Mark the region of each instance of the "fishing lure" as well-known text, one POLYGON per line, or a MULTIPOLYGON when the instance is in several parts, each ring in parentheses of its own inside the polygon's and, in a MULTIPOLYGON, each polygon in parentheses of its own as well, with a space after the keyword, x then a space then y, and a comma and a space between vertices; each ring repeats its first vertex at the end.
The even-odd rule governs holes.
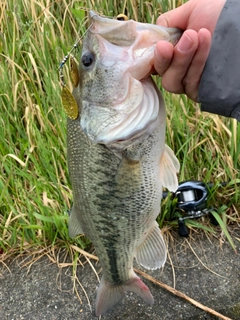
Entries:
POLYGON ((79 79, 78 66, 75 60, 75 55, 72 54, 73 51, 77 51, 78 46, 86 32, 91 28, 92 24, 89 27, 80 38, 79 38, 70 51, 64 58, 61 62, 58 69, 60 79, 60 83, 62 87, 62 91, 61 95, 62 99, 62 104, 66 113, 69 118, 73 120, 77 119, 79 111, 78 110, 78 106, 72 94, 66 85, 64 81, 63 68, 66 63, 69 59, 70 57, 70 76, 74 87, 78 87, 79 79))
MULTIPOLYGON (((78 115, 79 112, 77 103, 74 98, 72 94, 66 85, 64 81, 63 68, 67 61, 70 59, 70 75, 72 83, 74 87, 77 87, 79 83, 79 79, 78 66, 75 60, 75 55, 72 54, 74 50, 76 52, 78 48, 78 46, 81 42, 82 39, 88 30, 92 27, 92 23, 83 34, 77 41, 73 46, 69 52, 63 59, 60 64, 58 68, 59 75, 61 87, 62 87, 62 94, 61 92, 62 104, 64 109, 68 117, 73 120, 77 119, 78 115)), ((123 21, 127 21, 128 17, 127 16, 123 14, 119 14, 116 18, 118 20, 123 21)))

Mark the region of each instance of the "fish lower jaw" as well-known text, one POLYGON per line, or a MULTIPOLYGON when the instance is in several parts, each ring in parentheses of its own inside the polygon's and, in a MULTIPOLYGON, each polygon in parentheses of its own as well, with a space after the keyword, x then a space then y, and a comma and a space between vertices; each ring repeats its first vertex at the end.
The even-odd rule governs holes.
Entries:
POLYGON ((107 146, 119 144, 119 147, 131 145, 149 136, 159 123, 165 119, 165 110, 164 103, 163 105, 158 91, 154 87, 151 79, 146 79, 143 81, 144 93, 142 100, 131 113, 119 115, 117 123, 102 124, 96 128, 96 126, 82 126, 84 131, 90 139, 95 143, 107 145, 107 146))
POLYGON ((139 143, 145 140, 153 131, 159 123, 159 121, 158 116, 155 120, 150 123, 143 129, 138 131, 132 132, 129 136, 123 137, 120 139, 112 140, 108 139, 104 139, 96 141, 96 143, 103 144, 109 149, 120 152, 129 147, 139 143))
POLYGON ((129 130, 127 134, 122 134, 114 135, 114 133, 110 131, 106 134, 97 134, 96 132, 92 132, 83 128, 84 132, 91 141, 96 144, 101 144, 105 145, 109 147, 113 145, 115 146, 119 145, 119 148, 124 147, 135 144, 135 143, 139 143, 139 140, 142 140, 149 136, 153 131, 159 123, 159 118, 158 113, 154 119, 153 117, 153 119, 144 125, 146 126, 133 128, 133 130, 129 130))

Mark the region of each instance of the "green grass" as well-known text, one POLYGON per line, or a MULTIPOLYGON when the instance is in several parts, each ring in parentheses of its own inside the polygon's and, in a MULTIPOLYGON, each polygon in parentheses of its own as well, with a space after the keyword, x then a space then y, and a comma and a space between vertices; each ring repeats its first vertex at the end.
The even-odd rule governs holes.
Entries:
MULTIPOLYGON (((89 245, 89 241, 81 236, 73 240, 69 238, 67 228, 68 211, 71 206, 71 188, 68 176, 66 158, 66 115, 61 104, 61 90, 57 70, 60 62, 87 27, 87 11, 91 8, 107 16, 115 16, 122 12, 139 21, 154 23, 160 13, 175 7, 180 1, 127 1, 63 1, 3 0, 0 4, 0 122, 0 252, 5 252, 1 256, 3 260, 11 254, 18 254, 51 246, 55 248, 70 248, 72 256, 77 257, 78 253, 74 253, 73 244, 83 249, 89 245)), ((240 128, 234 120, 226 119, 213 115, 200 113, 199 107, 184 96, 174 95, 164 92, 168 112, 167 125, 167 142, 175 152, 181 163, 180 181, 191 179, 219 183, 223 181, 229 182, 229 186, 219 189, 215 188, 210 197, 210 205, 214 206, 219 214, 220 225, 226 236, 231 241, 229 226, 240 222, 239 190, 240 148, 240 128)), ((175 227, 178 213, 170 214, 168 209, 173 206, 169 196, 163 203, 159 221, 161 226, 175 227)), ((215 232, 207 220, 189 221, 190 229, 204 228, 207 232, 215 232)), ((64 70, 66 84, 71 87, 68 65, 64 70)))

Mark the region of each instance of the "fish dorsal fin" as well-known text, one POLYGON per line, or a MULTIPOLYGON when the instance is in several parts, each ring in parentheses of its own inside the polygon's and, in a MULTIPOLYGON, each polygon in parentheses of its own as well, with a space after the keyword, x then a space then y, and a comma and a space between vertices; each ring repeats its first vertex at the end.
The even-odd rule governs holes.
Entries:
POLYGON ((73 206, 70 212, 70 216, 68 224, 69 234, 71 238, 73 238, 80 234, 84 234, 83 230, 81 226, 78 218, 77 217, 77 212, 74 205, 73 206))
POLYGON ((162 155, 160 161, 160 177, 162 184, 162 186, 167 188, 170 192, 174 192, 176 191, 178 187, 178 183, 177 174, 178 173, 180 169, 180 165, 178 160, 174 154, 170 147, 168 147, 165 143, 165 147, 162 155))
POLYGON ((136 254, 136 258, 137 262, 147 269, 151 269, 153 270, 159 268, 163 266, 166 260, 166 246, 160 230, 158 225, 156 221, 154 221, 153 225, 147 236, 144 240, 142 244, 138 247, 136 254))

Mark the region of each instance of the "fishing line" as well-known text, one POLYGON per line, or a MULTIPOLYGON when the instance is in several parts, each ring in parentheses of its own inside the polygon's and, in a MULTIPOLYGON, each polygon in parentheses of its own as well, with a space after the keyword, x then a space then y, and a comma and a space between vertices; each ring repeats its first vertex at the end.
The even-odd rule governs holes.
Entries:
POLYGON ((59 66, 58 69, 61 85, 61 86, 65 86, 63 72, 63 68, 66 63, 68 60, 71 55, 72 59, 76 58, 75 57, 75 55, 72 55, 72 52, 75 50, 76 53, 79 44, 85 35, 92 26, 93 25, 93 21, 90 25, 82 35, 75 43, 67 55, 64 57, 59 66))

